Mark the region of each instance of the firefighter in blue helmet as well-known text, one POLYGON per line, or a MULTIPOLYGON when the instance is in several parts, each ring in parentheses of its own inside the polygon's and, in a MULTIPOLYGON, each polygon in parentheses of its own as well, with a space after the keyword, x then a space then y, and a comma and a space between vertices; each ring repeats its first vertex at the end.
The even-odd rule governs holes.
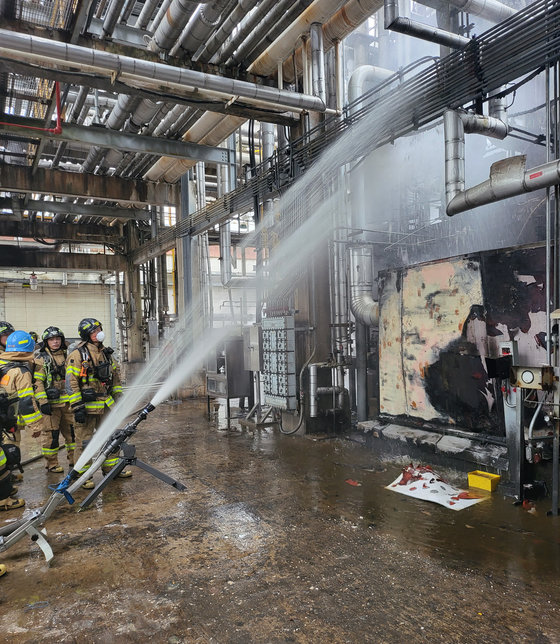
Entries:
MULTIPOLYGON (((24 425, 32 431, 32 437, 40 437, 42 426, 42 414, 35 398, 33 386, 34 374, 34 359, 33 352, 36 344, 28 333, 19 330, 14 332, 7 338, 5 351, 0 353, 0 394, 7 403, 7 410, 3 418, 3 424, 13 424, 18 416, 24 425)), ((7 497, 0 498, 0 510, 8 510, 23 506, 25 502, 21 499, 11 499, 7 497)), ((0 467, 0 482, 5 475, 9 480, 9 467, 6 474, 0 467)))
MULTIPOLYGON (((74 418, 74 426, 76 445, 74 456, 77 461, 83 450, 83 443, 91 439, 95 431, 122 392, 122 386, 118 366, 113 356, 113 349, 102 344, 105 338, 101 323, 93 318, 85 318, 79 323, 78 332, 82 341, 78 345, 68 356, 66 366, 66 391, 74 418)), ((102 469, 105 474, 119 461, 118 454, 113 454, 103 464, 102 469)), ((133 475, 129 469, 118 474, 120 478, 128 478, 133 475)), ((93 481, 89 480, 82 486, 88 489, 94 486, 93 481)), ((81 475, 88 469, 89 464, 79 470, 81 475)))

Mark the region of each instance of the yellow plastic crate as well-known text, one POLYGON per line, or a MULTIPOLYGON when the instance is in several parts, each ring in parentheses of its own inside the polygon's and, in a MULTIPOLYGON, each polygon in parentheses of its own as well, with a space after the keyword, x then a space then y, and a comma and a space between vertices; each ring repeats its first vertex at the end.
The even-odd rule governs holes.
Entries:
POLYGON ((502 476, 499 475, 477 470, 468 473, 468 479, 469 487, 472 487, 485 490, 492 492, 495 490, 502 476))

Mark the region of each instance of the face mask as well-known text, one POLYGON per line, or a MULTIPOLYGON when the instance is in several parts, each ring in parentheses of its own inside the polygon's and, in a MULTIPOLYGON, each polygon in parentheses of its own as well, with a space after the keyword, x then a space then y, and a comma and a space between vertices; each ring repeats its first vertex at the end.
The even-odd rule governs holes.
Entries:
POLYGON ((103 331, 99 331, 97 334, 96 339, 98 342, 102 343, 105 338, 105 335, 103 331))

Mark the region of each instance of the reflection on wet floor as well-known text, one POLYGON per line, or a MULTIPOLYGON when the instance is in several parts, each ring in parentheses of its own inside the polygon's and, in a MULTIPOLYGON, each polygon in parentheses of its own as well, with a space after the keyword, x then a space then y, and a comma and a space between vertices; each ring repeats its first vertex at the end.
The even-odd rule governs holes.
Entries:
MULTIPOLYGON (((0 628, 9 623, 7 641, 127 641, 204 642, 295 641, 402 642, 405 637, 421 636, 425 627, 436 641, 471 641, 455 637, 460 630, 443 617, 450 609, 463 628, 473 628, 471 621, 489 611, 511 631, 508 640, 553 641, 560 628, 555 611, 559 565, 559 518, 547 518, 548 500, 536 504, 536 514, 530 514, 496 492, 480 503, 460 512, 385 490, 406 463, 381 460, 368 449, 340 438, 285 436, 270 428, 251 432, 204 415, 206 402, 190 401, 181 405, 160 405, 134 438, 139 457, 188 486, 180 493, 136 468, 132 479, 112 483, 84 513, 63 505, 46 525, 56 557, 50 569, 45 566, 37 547, 25 540, 0 557, 11 570, 2 582, 4 617, 0 617, 0 628), (396 621, 398 628, 388 633, 382 625, 396 621), (422 587, 422 593, 412 598, 408 589, 422 587), (88 597, 86 608, 77 600, 88 597)), ((21 489, 30 509, 39 507, 49 496, 46 485, 60 478, 46 474, 40 461, 28 466, 21 489)), ((501 640, 490 621, 476 625, 477 638, 501 640)), ((454 485, 466 488, 466 475, 440 471, 454 485)), ((32 443, 23 443, 29 456, 32 443)))

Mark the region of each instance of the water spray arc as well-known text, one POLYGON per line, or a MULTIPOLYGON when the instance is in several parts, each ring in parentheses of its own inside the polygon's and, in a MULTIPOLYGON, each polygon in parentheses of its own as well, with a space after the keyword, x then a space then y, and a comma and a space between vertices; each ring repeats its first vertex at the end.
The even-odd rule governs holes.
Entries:
MULTIPOLYGON (((156 408, 153 404, 149 402, 138 414, 136 418, 112 434, 103 447, 89 469, 81 475, 74 467, 69 473, 59 484, 45 505, 40 509, 33 512, 27 519, 23 518, 15 523, 0 529, 0 552, 7 550, 26 536, 30 537, 42 550, 48 564, 54 556, 51 546, 45 537, 46 532, 40 528, 52 515, 58 506, 66 500, 72 505, 74 502, 73 493, 79 489, 84 482, 100 469, 107 456, 122 449, 126 457, 127 448, 135 449, 125 442, 137 431, 138 424, 147 418, 148 414, 156 408)), ((90 494, 81 504, 82 508, 86 507, 126 465, 131 464, 130 459, 124 458, 119 461, 105 478, 90 494)), ((185 486, 160 472, 140 462, 135 464, 168 483, 179 490, 184 490, 185 486)))

